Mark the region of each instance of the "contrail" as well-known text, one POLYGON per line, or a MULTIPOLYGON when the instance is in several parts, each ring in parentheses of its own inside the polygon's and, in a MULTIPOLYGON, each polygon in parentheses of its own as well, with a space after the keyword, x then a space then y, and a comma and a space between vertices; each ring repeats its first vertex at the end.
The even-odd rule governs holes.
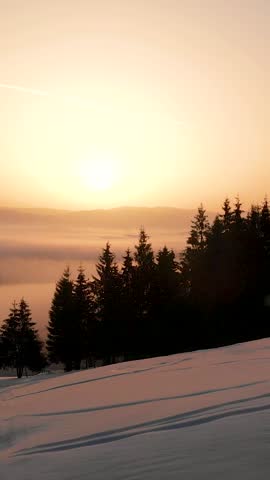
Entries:
MULTIPOLYGON (((100 106, 93 105, 93 103, 88 100, 79 97, 73 96, 64 96, 60 94, 55 94, 46 90, 36 89, 15 84, 4 83, 0 83, 0 88, 9 90, 13 90, 18 92, 27 93, 31 95, 50 98, 51 97, 61 103, 65 103, 69 104, 74 107, 82 109, 91 110, 99 114, 110 114, 115 116, 116 112, 115 110, 107 106, 106 108, 100 106)), ((139 117, 140 119, 143 117, 150 117, 152 123, 154 120, 158 120, 163 123, 168 121, 173 123, 179 127, 185 123, 169 116, 164 115, 157 111, 158 112, 133 112, 134 117, 139 117)), ((117 114, 122 113, 118 111, 117 114)), ((129 111, 129 114, 133 113, 129 111)), ((124 112, 124 116, 127 114, 124 112)))
POLYGON ((0 83, 0 88, 4 89, 13 90, 18 92, 27 93, 35 96, 46 97, 52 97, 56 99, 61 102, 68 103, 78 107, 83 108, 97 110, 97 108, 92 105, 89 105, 89 101, 84 100, 78 97, 70 96, 57 95, 45 90, 36 89, 15 84, 0 83))
POLYGON ((47 96, 51 95, 47 91, 43 90, 34 89, 18 85, 8 84, 4 83, 0 83, 0 88, 18 91, 21 92, 29 93, 33 95, 42 96, 47 96))

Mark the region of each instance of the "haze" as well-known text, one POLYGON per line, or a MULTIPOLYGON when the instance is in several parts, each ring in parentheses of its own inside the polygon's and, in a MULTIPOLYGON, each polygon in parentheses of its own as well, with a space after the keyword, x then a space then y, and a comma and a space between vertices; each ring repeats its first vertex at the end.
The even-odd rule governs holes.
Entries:
POLYGON ((265 0, 150 0, 146 1, 108 0, 93 1, 89 0, 0 0, 0 84, 0 126, 1 130, 0 147, 1 181, 0 204, 8 206, 47 207, 77 209, 109 208, 123 205, 152 206, 161 205, 195 208, 202 200, 209 209, 217 210, 226 194, 233 198, 237 193, 246 204, 261 201, 269 188, 270 170, 268 165, 269 143, 265 130, 269 124, 270 44, 270 3, 265 0))
MULTIPOLYGON (((0 208, 0 323, 8 314, 10 306, 14 300, 18 301, 22 296, 30 303, 34 318, 37 323, 44 338, 46 332, 45 327, 48 320, 48 313, 53 295, 56 282, 68 264, 71 269, 74 278, 77 273, 77 268, 82 263, 89 278, 95 273, 95 265, 100 254, 107 241, 111 241, 112 249, 120 263, 125 250, 129 247, 133 252, 138 236, 139 228, 143 225, 151 237, 151 241, 155 250, 167 244, 169 248, 174 248, 177 254, 183 249, 190 225, 190 220, 196 211, 171 208, 126 208, 78 212, 30 209, 10 209, 0 208)), ((211 211, 210 218, 214 218, 211 211)))

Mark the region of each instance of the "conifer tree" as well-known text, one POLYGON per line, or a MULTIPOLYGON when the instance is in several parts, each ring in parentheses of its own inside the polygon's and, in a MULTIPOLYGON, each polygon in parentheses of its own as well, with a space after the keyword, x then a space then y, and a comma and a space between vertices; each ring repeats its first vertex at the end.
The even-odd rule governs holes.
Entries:
POLYGON ((260 236, 261 223, 260 214, 261 209, 260 208, 258 205, 251 205, 251 208, 247 215, 247 219, 249 230, 250 230, 259 236, 260 236))
POLYGON ((223 229, 223 223, 219 215, 217 215, 214 220, 213 223, 210 228, 208 236, 208 242, 212 244, 218 244, 220 241, 224 230, 223 229))
POLYGON ((264 299, 265 309, 265 335, 269 336, 269 323, 270 313, 269 300, 266 301, 265 299, 269 299, 270 295, 270 211, 269 204, 267 198, 265 198, 261 211, 260 220, 260 228, 261 238, 265 255, 264 258, 263 286, 264 299))
POLYGON ((20 327, 18 307, 15 301, 14 301, 9 314, 8 318, 4 320, 1 329, 2 351, 2 366, 7 367, 11 367, 16 369, 17 377, 21 378, 23 374, 23 368, 24 368, 22 356, 22 340, 20 336, 20 327))
POLYGON ((123 257, 123 262, 121 272, 121 307, 122 329, 122 341, 124 348, 123 354, 126 359, 130 359, 134 358, 136 349, 136 343, 134 342, 136 329, 136 311, 135 288, 135 268, 133 264, 133 257, 129 248, 123 257))
POLYGON ((151 283, 153 279, 155 270, 155 263, 154 254, 151 243, 148 241, 149 237, 142 227, 139 234, 139 241, 135 248, 134 258, 136 263, 135 267, 136 271, 136 276, 137 280, 140 284, 141 289, 137 284, 137 288, 141 291, 142 298, 141 299, 143 303, 141 306, 142 314, 145 309, 149 300, 148 295, 151 289, 151 283))
POLYGON ((143 269, 145 273, 147 271, 152 271, 154 267, 154 254, 151 243, 149 242, 148 241, 149 237, 146 233, 144 229, 145 228, 141 228, 139 234, 139 240, 138 245, 135 246, 135 252, 134 257, 135 261, 137 264, 138 269, 143 269))
POLYGON ((96 323, 93 298, 92 297, 91 285, 90 281, 86 279, 84 268, 81 265, 78 270, 78 274, 73 286, 74 312, 74 316, 76 320, 77 329, 75 333, 76 337, 74 340, 75 368, 79 369, 82 358, 86 360, 86 365, 93 364, 93 359, 95 347, 96 323))
POLYGON ((122 276, 122 282, 124 289, 128 289, 132 288, 134 277, 134 273, 133 258, 130 250, 129 247, 126 251, 126 255, 123 257, 122 276))
POLYGON ((194 220, 192 221, 192 225, 190 235, 186 243, 194 250, 202 250, 206 247, 209 230, 210 226, 209 225, 208 218, 206 214, 206 210, 204 209, 202 204, 198 207, 198 212, 195 216, 194 220))
POLYGON ((202 204, 198 207, 198 212, 195 216, 194 220, 192 221, 190 234, 187 240, 187 246, 182 255, 181 265, 180 263, 183 287, 187 294, 191 293, 192 283, 194 287, 196 280, 200 281, 199 277, 201 269, 201 264, 204 252, 206 249, 210 231, 210 227, 207 214, 202 204))
POLYGON ((175 258, 175 254, 173 250, 169 250, 166 245, 158 251, 157 257, 157 273, 159 280, 160 285, 162 285, 162 289, 167 289, 172 292, 178 289, 179 279, 179 265, 175 258))
POLYGON ((233 217, 233 214, 231 210, 230 201, 228 198, 226 198, 223 204, 222 209, 224 213, 221 216, 223 222, 224 232, 226 232, 230 231, 233 217))
POLYGON ((66 268, 63 274, 57 283, 49 315, 48 332, 47 345, 48 355, 51 362, 57 363, 62 362, 64 365, 65 371, 71 371, 76 360, 77 362, 77 347, 74 347, 74 339, 77 339, 78 324, 75 318, 74 312, 73 289, 73 282, 71 281, 69 268, 66 268), (76 352, 74 355, 74 349, 76 352))
POLYGON ((135 248, 134 258, 135 260, 135 296, 137 323, 137 333, 136 335, 137 351, 146 353, 151 346, 151 336, 153 319, 152 315, 153 307, 153 299, 155 284, 156 267, 153 249, 148 236, 142 227, 139 233, 139 241, 135 248))
POLYGON ((2 365, 16 368, 18 378, 22 377, 24 369, 28 368, 32 371, 39 371, 44 367, 46 363, 44 354, 42 352, 42 342, 39 340, 37 331, 35 328, 35 322, 32 322, 31 311, 26 301, 22 298, 19 304, 13 303, 9 316, 3 323, 1 328, 2 348, 3 352, 2 365))
POLYGON ((157 263, 156 268, 156 290, 154 300, 154 339, 156 342, 158 354, 168 354, 176 351, 181 341, 179 337, 180 324, 179 320, 180 296, 180 283, 179 264, 176 260, 174 251, 165 246, 158 251, 156 258, 157 263))
POLYGON ((241 232, 245 224, 244 219, 242 215, 244 212, 241 207, 242 207, 242 203, 240 201, 239 196, 237 196, 234 210, 232 213, 231 217, 232 223, 234 226, 234 230, 241 232))
POLYGON ((111 250, 109 241, 99 257, 99 261, 96 266, 97 275, 93 277, 92 287, 93 289, 97 318, 100 323, 102 334, 102 338, 99 339, 99 348, 107 363, 114 362, 116 354, 119 353, 120 346, 119 343, 119 315, 121 288, 121 282, 117 264, 115 260, 115 255, 111 250))
POLYGON ((261 229, 261 234, 263 239, 266 252, 270 254, 270 211, 267 198, 265 198, 261 211, 260 225, 261 229))

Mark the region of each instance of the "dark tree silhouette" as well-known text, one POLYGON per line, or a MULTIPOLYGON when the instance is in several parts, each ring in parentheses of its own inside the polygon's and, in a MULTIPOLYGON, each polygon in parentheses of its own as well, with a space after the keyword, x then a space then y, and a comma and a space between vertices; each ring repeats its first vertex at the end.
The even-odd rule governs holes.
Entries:
POLYGON ((75 369, 80 369, 81 362, 82 358, 86 360, 86 366, 92 366, 93 364, 95 353, 95 346, 97 330, 93 296, 90 281, 86 278, 84 269, 81 265, 78 270, 78 274, 73 286, 74 312, 74 316, 76 320, 77 329, 75 333, 76 337, 74 339, 74 353, 75 369))
POLYGON ((222 235, 224 231, 223 224, 223 223, 219 215, 218 214, 215 218, 211 227, 208 234, 208 246, 209 244, 213 244, 216 246, 218 246, 221 240, 222 235))
POLYGON ((122 351, 125 359, 132 359, 136 357, 136 351, 137 347, 135 339, 136 331, 136 318, 135 285, 135 268, 133 264, 133 257, 129 248, 123 258, 123 262, 121 272, 121 307, 122 329, 122 342, 123 346, 122 351))
POLYGON ((80 266, 75 284, 71 283, 69 270, 65 271, 57 286, 50 313, 49 332, 47 343, 50 361, 63 361, 66 370, 79 367, 82 358, 88 359, 93 353, 107 363, 114 362, 119 355, 127 359, 167 354, 200 348, 212 347, 269 336, 270 300, 270 213, 267 198, 261 207, 253 206, 245 216, 240 199, 237 196, 233 208, 226 197, 222 207, 223 213, 216 216, 211 226, 204 207, 200 205, 191 225, 186 247, 182 253, 180 263, 176 262, 175 253, 166 246, 155 255, 148 236, 143 228, 139 231, 139 239, 133 255, 128 248, 120 268, 108 242, 103 250, 96 266, 97 272, 90 283, 86 278, 84 271, 80 266))
POLYGON ((248 229, 254 233, 255 235, 260 236, 261 222, 260 214, 261 210, 259 206, 257 205, 252 205, 251 208, 250 212, 248 212, 247 217, 247 225, 248 229))
POLYGON ((210 232, 210 228, 207 214, 202 204, 200 205, 193 221, 192 221, 190 234, 187 240, 187 246, 182 256, 181 267, 182 279, 182 283, 187 294, 196 288, 196 285, 201 284, 201 276, 203 273, 201 265, 203 254, 207 246, 207 243, 210 232))
POLYGON ((70 278, 70 272, 69 268, 66 268, 61 278, 57 283, 49 315, 47 346, 48 354, 50 361, 56 363, 62 362, 64 365, 65 371, 71 371, 75 362, 78 362, 78 346, 75 344, 79 341, 78 330, 78 323, 74 314, 73 287, 73 283, 70 278))
POLYGON ((261 211, 261 219, 260 224, 261 230, 261 234, 263 238, 264 244, 266 250, 270 255, 270 211, 267 198, 265 198, 261 211))
POLYGON ((245 221, 242 215, 244 212, 245 211, 241 209, 242 205, 242 204, 240 201, 239 196, 237 196, 236 199, 235 207, 231 217, 232 218, 232 222, 236 229, 241 230, 245 223, 245 221))
POLYGON ((157 263, 156 268, 156 289, 153 301, 154 334, 153 337, 156 347, 156 353, 161 354, 166 354, 176 352, 182 340, 181 335, 181 331, 180 314, 182 305, 180 303, 180 281, 179 264, 176 260, 174 251, 165 247, 158 251, 156 259, 157 263))
POLYGON ((126 254, 123 258, 122 275, 122 282, 123 286, 126 290, 127 291, 131 289, 132 289, 134 280, 134 271, 133 258, 130 249, 127 249, 126 254))
POLYGON ((188 338, 188 344, 195 348, 199 348, 199 346, 204 345, 206 334, 205 330, 207 309, 207 281, 206 256, 208 241, 210 233, 210 227, 207 214, 202 204, 200 205, 194 219, 191 224, 191 229, 190 234, 187 240, 187 246, 182 255, 182 259, 180 264, 181 276, 181 284, 186 297, 186 301, 189 307, 190 324, 190 328, 186 328, 186 334, 188 338), (192 329, 192 341, 191 338, 191 327, 192 329))
POLYGON ((264 268, 263 253, 256 231, 248 224, 250 217, 256 226, 255 218, 257 214, 254 210, 244 218, 239 198, 237 197, 234 212, 230 207, 230 202, 227 198, 223 205, 224 214, 215 220, 209 232, 207 242, 203 251, 191 256, 191 276, 192 280, 189 298, 191 303, 197 310, 197 317, 202 319, 201 324, 203 328, 197 325, 195 331, 200 333, 202 346, 209 346, 225 344, 254 338, 255 330, 262 332, 264 328, 261 315, 255 329, 253 318, 261 309, 259 305, 263 303, 262 295, 263 289, 264 268))
POLYGON ((148 236, 142 227, 139 233, 139 239, 138 243, 135 247, 134 260, 135 258, 135 278, 134 282, 135 290, 135 297, 137 324, 135 339, 137 346, 137 351, 138 355, 145 355, 151 347, 151 334, 153 330, 153 319, 152 314, 153 298, 155 286, 155 278, 156 268, 153 249, 148 236))
POLYGON ((224 213, 221 216, 223 223, 224 231, 226 232, 230 231, 233 217, 233 214, 231 210, 230 201, 228 198, 226 198, 223 204, 222 209, 224 213))
POLYGON ((192 221, 192 225, 190 235, 187 241, 187 245, 188 245, 194 250, 202 250, 206 248, 210 225, 209 224, 208 217, 204 208, 202 204, 198 207, 198 212, 195 216, 194 220, 192 221))
POLYGON ((18 379, 22 377, 24 369, 28 368, 29 369, 36 372, 42 370, 46 364, 45 356, 42 352, 42 342, 39 340, 37 331, 35 328, 36 323, 32 321, 31 310, 23 297, 18 305, 14 302, 7 319, 5 319, 1 328, 2 352, 2 366, 15 368, 17 373, 18 379))
POLYGON ((117 264, 115 260, 115 256, 111 249, 109 241, 99 257, 99 261, 96 266, 97 275, 93 277, 92 286, 96 308, 96 315, 100 325, 99 332, 99 350, 107 363, 114 363, 116 355, 119 353, 120 346, 120 333, 121 317, 120 313, 121 297, 121 282, 117 264))

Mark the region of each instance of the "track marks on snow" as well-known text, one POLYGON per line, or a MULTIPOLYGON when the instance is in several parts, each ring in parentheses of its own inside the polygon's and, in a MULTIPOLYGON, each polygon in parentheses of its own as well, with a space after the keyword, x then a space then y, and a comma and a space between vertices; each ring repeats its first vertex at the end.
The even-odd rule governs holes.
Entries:
POLYGON ((19 450, 14 456, 26 456, 36 454, 53 453, 86 447, 90 447, 117 441, 126 439, 137 435, 157 433, 184 428, 194 427, 211 422, 221 420, 225 418, 242 415, 253 414, 265 411, 270 410, 270 403, 265 404, 242 407, 243 403, 257 402, 263 400, 269 400, 270 392, 259 396, 249 397, 220 404, 214 405, 168 417, 158 419, 117 429, 109 430, 92 434, 55 442, 40 444, 34 447, 19 450))
POLYGON ((192 357, 187 357, 183 359, 182 358, 175 361, 169 362, 163 362, 160 364, 156 364, 147 368, 138 369, 134 370, 117 373, 112 373, 112 374, 94 378, 89 378, 85 380, 75 381, 70 383, 66 383, 45 389, 14 396, 13 398, 20 398, 28 396, 36 395, 52 391, 71 387, 89 383, 115 378, 123 376, 127 376, 137 374, 141 374, 158 369, 158 370, 166 366, 171 366, 192 360, 192 357))
POLYGON ((236 390, 245 388, 260 384, 267 382, 265 381, 260 381, 243 384, 232 386, 206 390, 188 393, 179 395, 139 400, 132 402, 128 402, 108 405, 98 406, 88 407, 90 408, 57 411, 41 413, 32 414, 28 416, 40 417, 59 416, 67 415, 80 414, 113 409, 129 407, 152 403, 174 400, 189 398, 217 393, 230 390, 236 390))

